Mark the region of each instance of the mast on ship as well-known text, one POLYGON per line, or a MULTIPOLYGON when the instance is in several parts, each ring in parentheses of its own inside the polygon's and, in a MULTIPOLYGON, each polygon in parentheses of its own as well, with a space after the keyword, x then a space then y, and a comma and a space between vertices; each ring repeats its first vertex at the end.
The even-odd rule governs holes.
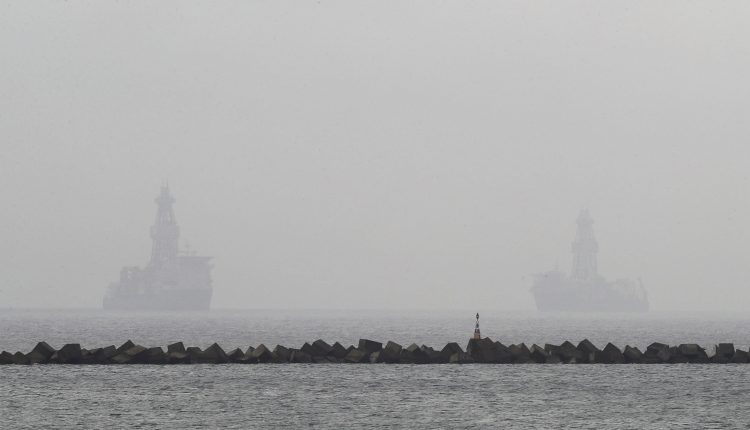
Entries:
POLYGON ((152 252, 149 266, 156 267, 163 267, 176 260, 178 253, 179 229, 177 224, 172 206, 175 200, 170 193, 168 185, 163 185, 160 194, 155 200, 157 207, 157 211, 154 224, 151 228, 152 248, 152 252))
POLYGON ((571 274, 571 278, 579 280, 586 280, 594 278, 598 276, 597 254, 598 250, 598 245, 594 236, 593 227, 594 222, 587 210, 582 210, 577 219, 577 231, 575 240, 572 244, 573 262, 571 274))

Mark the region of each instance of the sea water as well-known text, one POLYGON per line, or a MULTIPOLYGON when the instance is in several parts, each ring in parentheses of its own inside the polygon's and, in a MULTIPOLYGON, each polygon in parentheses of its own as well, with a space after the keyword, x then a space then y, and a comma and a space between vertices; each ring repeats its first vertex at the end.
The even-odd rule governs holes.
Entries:
MULTIPOLYGON (((401 365, 285 364, 150 366, 76 366, 62 365, 0 366, 0 428, 276 428, 292 426, 315 428, 377 427, 382 428, 657 428, 747 428, 750 421, 750 365, 401 365)), ((176 341, 205 348, 216 341, 227 350, 262 343, 272 348, 276 343, 295 348, 319 338, 354 345, 359 338, 397 342, 405 346, 413 342, 440 348, 447 342, 458 341, 463 345, 473 330, 474 313, 451 311, 215 311, 203 313, 109 313, 87 310, 47 311, 0 310, 0 349, 26 352, 42 339, 57 348, 68 342, 81 343, 83 347, 118 345, 128 339, 145 346, 163 346, 176 341)), ((642 348, 654 341, 672 344, 694 342, 709 347, 718 342, 731 342, 746 350, 750 344, 750 320, 740 315, 699 314, 597 315, 545 315, 532 312, 480 311, 482 334, 505 343, 558 343, 588 338, 600 347, 611 341, 621 348, 628 344, 642 348)))

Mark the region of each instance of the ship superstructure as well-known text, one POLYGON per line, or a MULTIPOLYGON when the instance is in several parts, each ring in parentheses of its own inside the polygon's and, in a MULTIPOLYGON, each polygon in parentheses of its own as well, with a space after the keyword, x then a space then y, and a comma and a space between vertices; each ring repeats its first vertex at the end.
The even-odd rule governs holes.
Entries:
POLYGON ((536 275, 531 291, 534 296, 538 311, 576 312, 647 312, 649 307, 647 294, 640 280, 620 279, 608 281, 598 273, 597 255, 598 251, 598 244, 594 236, 593 225, 594 221, 587 210, 582 210, 578 217, 576 237, 572 245, 573 260, 570 276, 557 270, 553 270, 536 275))
POLYGON ((157 209, 155 221, 151 229, 152 246, 151 257, 145 268, 135 267, 125 267, 121 270, 119 281, 113 283, 108 287, 103 303, 104 309, 145 310, 209 310, 212 294, 211 257, 195 255, 191 253, 179 254, 179 230, 173 210, 174 199, 171 194, 168 186, 163 186, 159 195, 156 199, 157 209))

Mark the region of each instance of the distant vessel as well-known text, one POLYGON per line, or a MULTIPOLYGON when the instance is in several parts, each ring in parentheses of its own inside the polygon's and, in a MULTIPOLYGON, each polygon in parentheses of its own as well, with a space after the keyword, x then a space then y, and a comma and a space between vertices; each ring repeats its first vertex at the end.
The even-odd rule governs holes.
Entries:
POLYGON ((125 267, 120 271, 120 280, 109 285, 103 301, 103 309, 132 310, 209 310, 212 293, 212 286, 210 257, 194 255, 190 253, 181 255, 178 251, 179 232, 172 206, 175 201, 171 195, 168 186, 162 186, 160 195, 156 198, 157 210, 155 222, 151 229, 152 247, 151 259, 145 268, 133 267, 125 267))
POLYGON ((577 219, 577 231, 576 238, 572 245, 573 260, 572 271, 569 276, 556 269, 536 275, 531 291, 534 296, 538 310, 546 312, 645 312, 649 310, 649 306, 647 294, 640 280, 620 279, 613 281, 608 281, 598 274, 597 259, 598 245, 595 239, 592 225, 593 221, 587 210, 582 210, 577 219))

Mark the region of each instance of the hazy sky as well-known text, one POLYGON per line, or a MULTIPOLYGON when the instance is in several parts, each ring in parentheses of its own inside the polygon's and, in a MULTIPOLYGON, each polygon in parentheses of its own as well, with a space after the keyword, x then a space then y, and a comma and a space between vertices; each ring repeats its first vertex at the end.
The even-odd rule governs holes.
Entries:
POLYGON ((600 271, 609 278, 642 276, 654 309, 746 309, 750 294, 750 2, 632 1, 341 1, 192 2, 180 1, 0 1, 0 307, 96 307, 123 265, 144 265, 149 258, 155 195, 166 178, 177 200, 175 208, 182 235, 198 253, 215 256, 213 307, 400 308, 534 308, 529 275, 559 265, 568 271, 577 211, 587 207, 596 221, 600 271))

